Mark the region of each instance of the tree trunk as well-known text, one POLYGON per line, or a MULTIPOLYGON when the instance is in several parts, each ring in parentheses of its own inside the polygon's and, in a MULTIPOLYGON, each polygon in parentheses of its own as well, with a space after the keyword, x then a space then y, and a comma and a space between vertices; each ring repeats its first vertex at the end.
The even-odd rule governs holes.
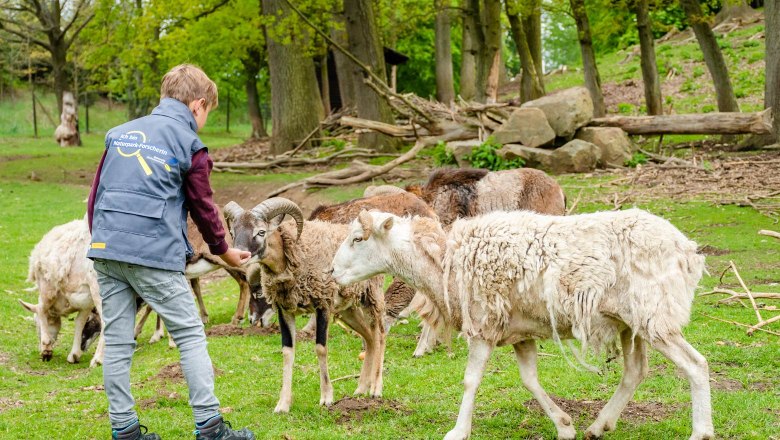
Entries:
MULTIPOLYGON (((336 68, 340 98, 342 108, 355 108, 355 81, 356 77, 355 72, 356 67, 343 53, 337 50, 332 51, 336 68)), ((343 47, 348 47, 348 41, 346 31, 343 30, 345 26, 344 22, 345 20, 343 14, 334 14, 334 21, 337 23, 340 30, 336 30, 336 27, 332 28, 330 33, 333 40, 343 47)))
POLYGON ((461 50, 462 54, 460 78, 460 94, 463 99, 467 101, 475 99, 476 95, 476 55, 478 51, 478 43, 476 33, 477 21, 475 17, 478 12, 472 9, 472 0, 461 0, 462 16, 462 45, 461 50))
MULTIPOLYGON (((349 43, 349 50, 362 62, 371 68, 374 73, 386 81, 387 76, 385 66, 383 47, 380 41, 371 0, 344 0, 344 7, 346 22, 346 27, 349 43)), ((394 118, 391 108, 384 98, 363 82, 363 73, 355 68, 354 72, 356 108, 359 117, 387 123, 394 123, 394 118)), ((396 151, 399 144, 398 140, 379 133, 361 133, 359 139, 359 145, 365 148, 370 148, 383 151, 396 151)))
POLYGON ((484 0, 480 9, 478 0, 472 0, 473 10, 478 12, 477 33, 480 49, 477 56, 476 95, 476 100, 482 102, 496 102, 498 85, 501 39, 501 25, 500 21, 501 11, 501 5, 500 0, 484 0))
POLYGON ((449 8, 450 4, 450 0, 440 0, 436 6, 437 10, 435 20, 435 51, 436 73, 437 100, 447 104, 452 104, 455 98, 453 72, 451 42, 451 29, 449 8))
POLYGON ((509 21, 511 34, 517 48, 519 57, 521 62, 522 72, 520 91, 520 98, 521 102, 529 101, 540 97, 545 94, 541 79, 542 75, 533 59, 528 42, 528 36, 525 31, 518 9, 517 3, 510 0, 506 1, 506 11, 509 21))
POLYGON ((601 85, 594 52, 587 13, 585 7, 584 0, 570 0, 572 10, 577 27, 582 57, 585 85, 589 91, 594 105, 594 117, 601 117, 605 115, 605 108, 604 101, 601 89, 601 85))
POLYGON ((616 116, 594 119, 587 125, 602 127, 619 127, 628 134, 637 135, 660 134, 722 134, 726 135, 751 133, 761 135, 771 133, 772 129, 772 112, 768 109, 761 112, 751 113, 716 112, 712 113, 630 117, 626 116, 616 116))
POLYGON ((714 83, 717 99, 719 112, 740 112, 732 87, 725 62, 713 32, 702 13, 698 0, 679 0, 680 4, 699 43, 704 59, 714 83))
POLYGON ((774 128, 771 142, 777 142, 780 138, 780 5, 777 0, 768 0, 765 4, 764 14, 765 16, 765 34, 766 38, 765 55, 766 64, 765 73, 765 108, 771 108, 774 116, 774 128))
POLYGON ((663 114, 661 89, 658 74, 655 53, 654 41, 649 14, 649 9, 648 0, 636 0, 635 9, 637 20, 637 25, 640 43, 641 56, 640 61, 644 85, 644 92, 646 101, 647 111, 648 115, 658 115, 663 114))
POLYGON ((259 51, 255 50, 250 50, 248 59, 242 60, 246 77, 245 82, 245 86, 247 97, 248 112, 252 128, 250 139, 256 139, 267 138, 268 136, 259 106, 259 96, 257 86, 257 76, 260 71, 260 65, 261 55, 259 51))
POLYGON ((541 19, 541 0, 520 0, 524 6, 523 11, 527 10, 527 14, 521 14, 523 18, 523 27, 527 38, 528 46, 534 61, 536 70, 539 76, 539 81, 543 91, 544 89, 544 72, 542 54, 542 40, 541 34, 542 30, 541 19))
POLYGON ((64 92, 62 97, 63 103, 63 108, 61 114, 61 122, 55 131, 55 138, 59 145, 63 147, 68 146, 81 146, 82 144, 79 131, 78 122, 77 100, 71 92, 64 92))
POLYGON ((61 45, 54 45, 51 53, 53 84, 54 91, 57 101, 58 113, 63 113, 63 96, 67 89, 67 85, 68 81, 66 68, 67 56, 67 50, 61 45))
MULTIPOLYGON (((317 84, 316 74, 312 58, 305 55, 301 47, 300 35, 292 35, 290 44, 283 44, 266 35, 272 99, 272 138, 271 153, 276 155, 292 149, 319 125, 320 120, 324 119, 324 113, 317 84)), ((289 8, 283 0, 262 0, 264 13, 271 16, 287 17, 290 13, 289 8)))

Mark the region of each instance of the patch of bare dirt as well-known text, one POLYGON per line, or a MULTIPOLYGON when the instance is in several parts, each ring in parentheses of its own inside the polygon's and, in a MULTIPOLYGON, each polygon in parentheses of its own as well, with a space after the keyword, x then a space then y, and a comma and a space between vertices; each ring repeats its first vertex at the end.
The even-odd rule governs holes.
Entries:
POLYGON ((355 421, 360 422, 366 414, 384 409, 407 415, 413 412, 399 402, 390 399, 358 397, 345 397, 335 402, 329 409, 340 413, 337 423, 341 424, 355 421))
MULTIPOLYGON (((167 365, 162 368, 159 373, 151 378, 156 380, 165 381, 180 382, 185 380, 184 375, 179 362, 167 365)), ((215 366, 213 366, 214 375, 217 376, 223 374, 223 371, 215 366)))
POLYGON ((278 326, 274 325, 267 327, 255 327, 257 326, 242 327, 231 324, 218 324, 210 327, 206 329, 206 335, 210 337, 235 336, 252 335, 267 335, 278 334, 279 330, 278 326))
POLYGON ((214 162, 235 162, 254 161, 261 157, 269 155, 270 149, 270 139, 267 138, 258 140, 250 139, 240 144, 227 148, 222 148, 208 153, 214 162))
POLYGON ((712 389, 720 391, 731 392, 739 391, 743 391, 746 389, 741 382, 736 380, 720 377, 715 377, 710 380, 712 389))
MULTIPOLYGON (((680 405, 665 404, 657 402, 635 402, 631 401, 626 407, 621 416, 621 420, 636 422, 662 421, 680 409, 680 405)), ((550 396, 553 401, 564 411, 575 419, 579 419, 594 420, 605 405, 607 401, 599 400, 589 400, 577 401, 554 396, 550 396)), ((536 400, 532 399, 523 403, 528 409, 542 413, 544 412, 536 400)))
POLYGON ((720 249, 710 245, 705 245, 698 249, 699 253, 708 256, 716 256, 725 255, 731 253, 731 251, 727 249, 720 249))
MULTIPOLYGON (((26 160, 35 158, 37 156, 26 154, 22 154, 20 155, 14 155, 0 156, 0 163, 5 162, 10 162, 20 160, 26 160)), ((44 155, 46 156, 42 156, 42 157, 46 157, 50 155, 44 155)))
POLYGON ((14 397, 0 397, 0 414, 9 409, 21 407, 24 405, 24 402, 14 397))
POLYGON ((718 204, 751 207, 771 217, 780 217, 780 174, 776 171, 780 163, 780 151, 763 152, 756 154, 726 154, 716 151, 703 151, 694 147, 693 156, 685 159, 691 162, 691 166, 672 165, 668 166, 655 164, 617 170, 615 173, 622 176, 615 182, 630 187, 627 189, 617 188, 605 198, 603 194, 599 196, 602 202, 612 204, 617 197, 621 204, 641 203, 661 199, 670 199, 679 201, 702 200, 718 204))

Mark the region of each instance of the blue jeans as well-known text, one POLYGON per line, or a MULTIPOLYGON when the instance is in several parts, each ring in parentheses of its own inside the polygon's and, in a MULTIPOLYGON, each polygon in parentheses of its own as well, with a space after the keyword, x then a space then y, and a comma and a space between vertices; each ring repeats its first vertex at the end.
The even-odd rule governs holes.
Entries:
POLYGON ((105 348, 103 367, 104 384, 109 403, 109 417, 113 429, 123 428, 137 419, 130 387, 130 368, 136 343, 134 339, 134 327, 136 311, 136 295, 141 297, 160 316, 180 351, 181 366, 189 388, 189 401, 196 423, 205 421, 219 413, 219 402, 214 393, 214 379, 212 363, 206 348, 206 336, 187 281, 182 273, 109 260, 94 260, 94 267, 97 273, 102 302, 105 348))

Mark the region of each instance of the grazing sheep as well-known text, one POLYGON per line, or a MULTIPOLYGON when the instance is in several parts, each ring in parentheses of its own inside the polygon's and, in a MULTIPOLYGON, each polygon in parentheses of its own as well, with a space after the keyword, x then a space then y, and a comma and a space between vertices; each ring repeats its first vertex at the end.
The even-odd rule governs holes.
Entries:
POLYGON ((316 312, 316 352, 320 365, 321 405, 333 404, 333 388, 328 374, 326 345, 330 316, 335 315, 360 335, 365 342, 366 354, 355 394, 369 393, 373 396, 382 396, 382 370, 385 342, 382 321, 384 306, 381 277, 375 277, 348 287, 339 287, 328 272, 331 261, 340 243, 346 237, 350 226, 316 220, 304 222, 301 210, 295 203, 283 198, 270 198, 247 212, 233 201, 225 206, 225 214, 236 248, 252 252, 252 259, 260 263, 262 293, 278 312, 282 338, 284 367, 280 397, 274 412, 288 412, 292 401, 292 376, 294 359, 295 315, 316 312), (281 222, 289 214, 295 221, 295 226, 281 222))
POLYGON ((445 439, 464 439, 470 435, 475 396, 493 347, 513 344, 523 383, 555 424, 559 438, 574 439, 576 434, 571 417, 560 409, 539 385, 536 369, 536 339, 553 339, 560 346, 560 339, 578 339, 585 346, 603 347, 619 338, 624 358, 624 374, 616 392, 586 432, 586 438, 598 438, 615 427, 620 414, 647 373, 646 342, 659 351, 684 372, 691 386, 693 430, 691 439, 714 438, 707 361, 683 338, 682 327, 688 322, 695 290, 704 269, 704 257, 696 253, 697 246, 667 221, 638 209, 569 216, 545 216, 527 212, 497 212, 455 222, 447 235, 438 224, 423 218, 401 218, 385 213, 362 212, 334 258, 333 277, 344 285, 386 272, 399 277, 431 298, 445 324, 463 331, 469 341, 469 357, 464 380, 465 391, 456 426, 445 439))
MULTIPOLYGON (((85 326, 94 308, 99 317, 101 313, 101 304, 97 279, 90 260, 85 257, 90 241, 90 233, 85 218, 57 226, 43 236, 30 253, 29 264, 28 281, 36 284, 39 295, 38 304, 30 304, 20 300, 21 305, 27 310, 33 313, 39 337, 39 349, 42 360, 47 361, 51 360, 53 353, 53 346, 59 334, 62 317, 78 312, 74 322, 74 338, 71 350, 67 358, 68 363, 78 363, 83 353, 82 342, 91 339, 82 337, 85 326)), ((101 330, 97 348, 89 366, 93 367, 102 363, 104 344, 101 330)))

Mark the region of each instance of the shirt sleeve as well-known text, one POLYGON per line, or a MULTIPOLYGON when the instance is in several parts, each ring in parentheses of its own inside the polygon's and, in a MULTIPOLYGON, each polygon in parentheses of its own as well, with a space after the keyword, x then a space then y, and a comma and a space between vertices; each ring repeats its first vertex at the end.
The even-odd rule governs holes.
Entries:
POLYGON ((94 177, 87 203, 88 222, 90 233, 92 232, 92 223, 94 211, 94 207, 97 189, 100 182, 100 178, 104 161, 108 150, 104 150, 103 154, 101 158, 94 177))
POLYGON ((211 188, 209 178, 213 163, 205 148, 195 153, 192 158, 191 166, 184 179, 184 190, 187 206, 194 222, 201 234, 211 253, 215 255, 220 255, 226 253, 229 247, 225 239, 225 232, 216 206, 213 201, 213 192, 211 188))

